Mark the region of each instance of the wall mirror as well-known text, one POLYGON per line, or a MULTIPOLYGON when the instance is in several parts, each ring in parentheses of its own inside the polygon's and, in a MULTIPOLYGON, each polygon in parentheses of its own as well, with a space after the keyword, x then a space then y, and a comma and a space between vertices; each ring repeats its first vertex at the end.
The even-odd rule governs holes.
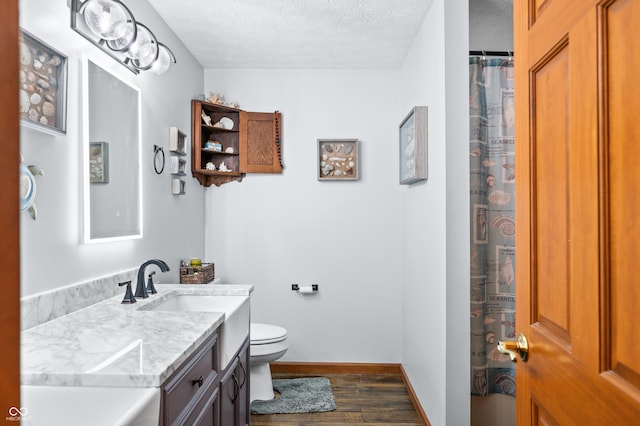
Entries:
POLYGON ((83 65, 84 82, 83 86, 83 135, 84 239, 85 243, 104 242, 142 237, 142 221, 140 147, 140 91, 89 60, 85 59, 83 65))

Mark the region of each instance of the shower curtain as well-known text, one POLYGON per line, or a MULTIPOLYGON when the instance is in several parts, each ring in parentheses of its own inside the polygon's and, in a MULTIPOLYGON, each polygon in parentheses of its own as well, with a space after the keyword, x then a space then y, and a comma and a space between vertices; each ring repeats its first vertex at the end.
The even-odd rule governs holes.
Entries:
POLYGON ((470 57, 469 65, 470 75, 470 179, 471 251, 470 255, 471 271, 470 283, 471 293, 470 315, 471 323, 471 394, 483 396, 492 393, 515 395, 515 367, 507 355, 498 352, 496 347, 498 340, 515 340, 515 229, 514 200, 515 194, 513 61, 509 59, 470 57))

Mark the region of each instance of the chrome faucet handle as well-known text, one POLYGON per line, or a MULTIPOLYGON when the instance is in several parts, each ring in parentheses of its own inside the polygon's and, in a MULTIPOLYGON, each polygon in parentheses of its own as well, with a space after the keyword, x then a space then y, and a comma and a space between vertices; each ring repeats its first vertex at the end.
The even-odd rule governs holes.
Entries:
POLYGON ((137 302, 133 294, 131 287, 131 281, 125 281, 127 282, 122 282, 117 285, 121 286, 125 286, 126 284, 126 288, 125 295, 121 303, 124 304, 132 304, 137 302))
POLYGON ((156 271, 152 271, 152 272, 148 274, 148 278, 147 285, 146 289, 148 293, 152 294, 156 294, 158 292, 157 291, 154 285, 153 279, 153 275, 157 274, 156 273, 156 271))

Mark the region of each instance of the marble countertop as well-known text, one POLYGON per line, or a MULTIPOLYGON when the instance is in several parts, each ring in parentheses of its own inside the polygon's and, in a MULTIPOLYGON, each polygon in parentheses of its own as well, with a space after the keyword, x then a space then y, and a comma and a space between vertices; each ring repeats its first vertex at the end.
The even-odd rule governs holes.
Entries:
POLYGON ((158 293, 132 304, 121 304, 124 293, 69 314, 21 332, 21 385, 159 387, 224 321, 224 314, 215 312, 172 312, 143 310, 146 305, 155 304, 176 294, 193 294, 219 296, 249 296, 253 289, 252 285, 208 285, 156 284, 158 293))

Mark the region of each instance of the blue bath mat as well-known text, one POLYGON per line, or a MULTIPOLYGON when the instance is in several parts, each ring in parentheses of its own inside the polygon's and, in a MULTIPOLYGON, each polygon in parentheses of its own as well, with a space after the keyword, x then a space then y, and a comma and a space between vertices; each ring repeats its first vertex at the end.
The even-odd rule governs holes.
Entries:
POLYGON ((262 401, 258 400, 251 402, 250 409, 251 414, 279 414, 324 412, 337 410, 332 390, 329 379, 322 377, 308 377, 310 378, 278 379, 273 380, 273 388, 280 393, 280 396, 268 401, 262 401))

